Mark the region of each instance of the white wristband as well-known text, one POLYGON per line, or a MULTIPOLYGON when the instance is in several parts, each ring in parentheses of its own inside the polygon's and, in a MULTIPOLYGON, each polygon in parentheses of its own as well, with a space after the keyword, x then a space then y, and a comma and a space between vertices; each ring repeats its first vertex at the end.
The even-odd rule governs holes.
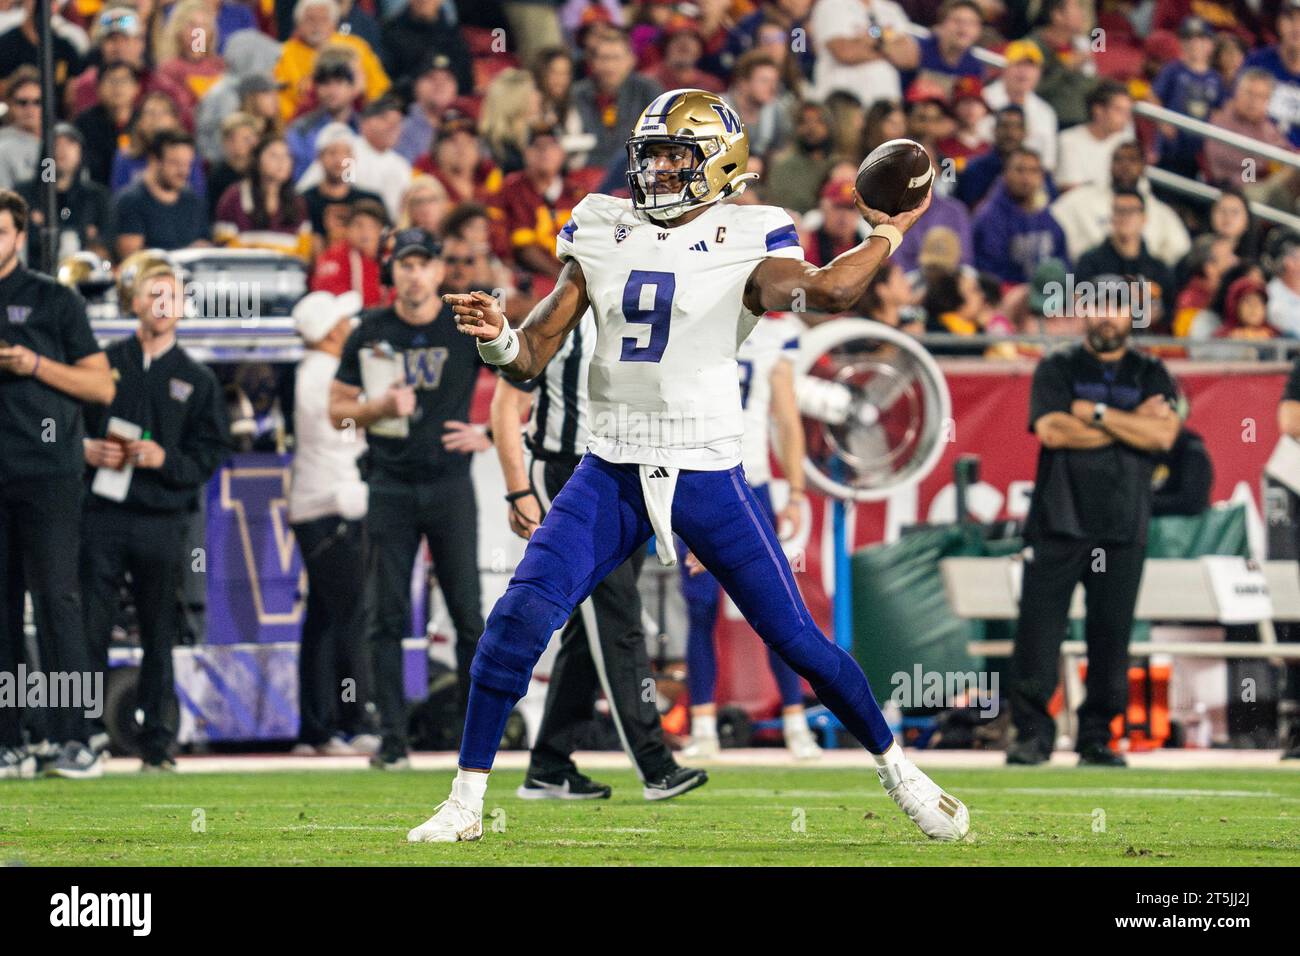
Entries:
POLYGON ((874 227, 870 236, 883 238, 889 243, 889 255, 892 256, 901 244, 903 236, 901 231, 894 226, 883 223, 874 227))
POLYGON ((519 344, 518 337, 514 330, 506 322, 497 337, 490 341, 485 342, 479 339, 477 346, 480 355, 486 363, 498 366, 509 365, 519 355, 519 344))

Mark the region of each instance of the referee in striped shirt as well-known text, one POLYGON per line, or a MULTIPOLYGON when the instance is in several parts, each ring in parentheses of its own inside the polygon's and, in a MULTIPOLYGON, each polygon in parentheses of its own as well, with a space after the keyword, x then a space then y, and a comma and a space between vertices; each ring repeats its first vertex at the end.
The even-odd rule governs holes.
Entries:
MULTIPOLYGON (((663 739, 641 619, 641 605, 637 582, 645 551, 640 551, 608 576, 574 612, 562 631, 560 647, 552 668, 542 723, 532 751, 528 773, 517 794, 524 799, 599 799, 609 797, 612 789, 581 774, 572 760, 579 728, 592 717, 595 691, 599 686, 611 706, 611 715, 623 746, 639 772, 646 800, 668 799, 708 782, 705 771, 678 766, 663 739)), ((551 502, 577 467, 589 440, 587 374, 596 343, 596 323, 590 310, 537 378, 521 385, 499 378, 491 407, 492 433, 506 481, 510 528, 522 538, 530 538, 551 502), (523 434, 519 425, 526 415, 529 421, 523 434)))

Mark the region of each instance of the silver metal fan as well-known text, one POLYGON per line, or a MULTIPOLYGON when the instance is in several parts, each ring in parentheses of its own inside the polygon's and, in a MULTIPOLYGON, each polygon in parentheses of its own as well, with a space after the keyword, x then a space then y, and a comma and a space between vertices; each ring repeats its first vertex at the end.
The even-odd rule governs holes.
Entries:
POLYGON ((825 494, 841 500, 876 501, 923 480, 943 455, 952 402, 943 374, 931 355, 911 337, 884 325, 864 319, 840 319, 813 327, 800 337, 797 390, 807 446, 805 469, 811 483, 825 494))

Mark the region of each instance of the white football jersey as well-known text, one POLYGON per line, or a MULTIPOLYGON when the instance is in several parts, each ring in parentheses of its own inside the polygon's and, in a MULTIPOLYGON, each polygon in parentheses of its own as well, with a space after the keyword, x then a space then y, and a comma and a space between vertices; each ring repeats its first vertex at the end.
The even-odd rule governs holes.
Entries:
POLYGON ((778 207, 716 203, 691 222, 670 229, 637 217, 630 200, 590 193, 578 204, 557 239, 557 256, 576 259, 582 269, 599 334, 589 373, 591 451, 609 462, 668 466, 694 470, 725 470, 741 463, 744 429, 736 351, 760 319, 745 308, 742 297, 748 278, 761 260, 770 256, 804 258, 791 217, 778 207))
POLYGON ((799 330, 796 324, 787 318, 768 318, 759 322, 752 333, 739 348, 737 357, 743 414, 742 462, 748 483, 755 488, 771 480, 770 456, 771 412, 771 374, 779 361, 794 361, 797 355, 799 330))

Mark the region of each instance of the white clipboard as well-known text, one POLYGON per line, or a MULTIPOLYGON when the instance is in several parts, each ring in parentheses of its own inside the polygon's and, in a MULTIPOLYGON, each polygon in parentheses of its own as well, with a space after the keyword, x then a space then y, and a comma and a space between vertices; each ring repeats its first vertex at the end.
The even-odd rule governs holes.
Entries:
MULTIPOLYGON (((120 470, 100 466, 96 471, 92 484, 92 493, 118 503, 124 502, 128 494, 135 466, 129 456, 120 470)), ((110 417, 107 429, 107 435, 110 439, 115 438, 126 442, 139 440, 143 433, 142 427, 117 417, 110 417)))
MULTIPOLYGON (((362 389, 371 401, 385 394, 390 387, 396 384, 405 384, 405 363, 402 355, 388 350, 378 350, 364 346, 359 352, 362 389)), ((409 434, 409 421, 406 416, 377 419, 367 429, 368 433, 378 436, 401 439, 407 438, 409 434)))

